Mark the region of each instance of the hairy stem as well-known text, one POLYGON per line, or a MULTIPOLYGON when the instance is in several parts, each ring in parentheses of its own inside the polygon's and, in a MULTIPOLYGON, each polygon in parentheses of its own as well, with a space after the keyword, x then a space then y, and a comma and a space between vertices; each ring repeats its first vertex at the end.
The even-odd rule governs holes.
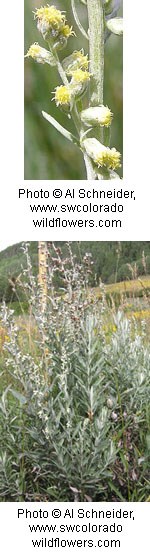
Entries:
POLYGON ((95 180, 95 173, 93 167, 92 162, 86 153, 84 153, 84 159, 86 170, 87 176, 87 180, 95 180))
POLYGON ((90 82, 90 105, 95 106, 103 104, 103 94, 104 72, 104 19, 103 4, 103 0, 87 0, 87 5, 89 25, 89 49, 90 67, 90 71, 92 75, 90 82))
MULTIPOLYGON (((89 106, 98 106, 103 104, 103 98, 104 76, 104 19, 103 4, 103 0, 87 0, 87 4, 89 27, 89 48, 90 70, 91 74, 90 85, 90 93, 89 106)), ((102 127, 97 133, 97 137, 103 144, 103 132, 102 127)), ((101 178, 99 174, 99 179, 103 179, 103 174, 101 178)))
POLYGON ((50 42, 49 41, 50 52, 52 49, 52 53, 56 61, 58 72, 61 78, 64 85, 67 86, 68 84, 68 80, 65 72, 59 59, 57 52, 53 50, 50 42))

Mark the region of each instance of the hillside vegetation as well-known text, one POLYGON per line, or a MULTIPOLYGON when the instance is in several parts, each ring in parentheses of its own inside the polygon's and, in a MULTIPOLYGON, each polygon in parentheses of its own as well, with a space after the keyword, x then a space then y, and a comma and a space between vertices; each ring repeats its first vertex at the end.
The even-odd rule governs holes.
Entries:
MULTIPOLYGON (((72 242, 72 251, 76 256, 77 262, 82 262, 83 258, 86 253, 91 253, 91 257, 93 262, 92 271, 90 282, 91 286, 99 285, 99 279, 106 284, 114 284, 113 291, 118 291, 117 283, 124 281, 127 294, 130 288, 130 284, 126 284, 131 280, 144 275, 144 284, 147 277, 150 273, 150 242, 72 242)), ((18 297, 22 299, 22 292, 19 287, 19 279, 23 268, 26 268, 26 258, 22 248, 22 244, 18 243, 6 249, 0 253, 0 302, 5 298, 7 302, 15 301, 18 297)), ((38 246, 37 242, 30 242, 29 247, 29 253, 31 258, 33 273, 37 276, 38 270, 38 246)), ((61 247, 63 257, 67 257, 67 246, 65 242, 55 242, 56 245, 61 247)), ((138 289, 143 291, 143 287, 138 280, 138 289)), ((149 289, 149 283, 148 278, 145 287, 149 289)), ((55 278, 55 283, 57 288, 57 278, 55 278)), ((53 247, 49 245, 53 252, 53 247)))

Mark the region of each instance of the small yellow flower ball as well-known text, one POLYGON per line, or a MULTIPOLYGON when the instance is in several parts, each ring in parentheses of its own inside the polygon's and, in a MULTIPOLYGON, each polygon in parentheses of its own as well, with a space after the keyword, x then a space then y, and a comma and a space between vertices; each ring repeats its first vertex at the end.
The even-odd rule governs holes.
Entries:
POLYGON ((91 74, 87 71, 83 71, 83 70, 79 68, 80 69, 72 70, 70 72, 71 77, 72 75, 72 82, 73 82, 80 84, 85 83, 90 80, 91 74))
POLYGON ((69 105, 71 101, 72 96, 72 92, 69 86, 70 85, 66 86, 61 85, 61 86, 56 87, 55 93, 55 97, 54 98, 57 106, 62 105, 69 105))

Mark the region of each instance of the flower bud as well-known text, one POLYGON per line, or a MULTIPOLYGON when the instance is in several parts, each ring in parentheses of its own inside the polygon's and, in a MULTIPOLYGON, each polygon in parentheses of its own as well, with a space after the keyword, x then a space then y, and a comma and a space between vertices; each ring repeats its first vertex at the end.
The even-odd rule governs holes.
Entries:
POLYGON ((98 167, 105 166, 103 167, 115 169, 119 167, 120 165, 120 153, 114 148, 111 149, 100 143, 97 139, 93 138, 88 138, 84 140, 83 140, 81 145, 84 148, 88 155, 94 162, 98 167))
POLYGON ((113 400, 110 398, 108 398, 107 401, 107 407, 110 409, 112 409, 113 405, 113 400))
POLYGON ((123 33, 123 18, 115 17, 117 18, 109 19, 106 23, 107 29, 113 33, 117 35, 122 35, 123 33))
POLYGON ((87 86, 88 82, 90 79, 91 74, 87 71, 83 71, 82 69, 78 69, 74 71, 73 70, 69 72, 69 76, 70 74, 72 77, 70 84, 74 93, 74 96, 79 97, 80 97, 85 93, 87 86))
POLYGON ((59 51, 57 50, 63 50, 67 45, 67 40, 66 38, 62 36, 58 36, 58 39, 54 42, 53 46, 53 50, 59 51))
POLYGON ((55 66, 56 64, 55 58, 54 57, 49 51, 42 47, 40 47, 38 43, 35 43, 31 45, 25 57, 29 57, 33 58, 36 62, 43 64, 47 63, 52 66, 55 66))
POLYGON ((119 420, 118 419, 118 415, 113 411, 111 414, 112 419, 115 421, 119 420))
POLYGON ((86 108, 88 109, 83 110, 80 115, 81 116, 81 120, 85 125, 90 126, 104 126, 109 127, 111 123, 113 114, 107 106, 99 105, 101 106, 86 108))

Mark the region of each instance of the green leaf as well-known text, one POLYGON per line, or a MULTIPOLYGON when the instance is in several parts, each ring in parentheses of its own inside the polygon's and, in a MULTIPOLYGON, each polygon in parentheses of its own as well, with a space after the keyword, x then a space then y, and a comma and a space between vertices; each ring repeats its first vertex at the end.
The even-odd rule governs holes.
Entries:
POLYGON ((58 123, 52 116, 47 113, 43 111, 42 110, 42 114, 44 118, 66 138, 73 143, 79 146, 79 142, 77 138, 70 132, 65 128, 58 123))
POLYGON ((13 396, 20 401, 21 404, 25 404, 27 400, 25 396, 24 396, 18 392, 12 389, 10 390, 13 396))
POLYGON ((0 408, 2 412, 6 415, 7 413, 7 409, 6 405, 7 399, 7 394, 10 390, 10 385, 8 385, 4 392, 3 392, 0 403, 0 408))
POLYGON ((147 434, 146 437, 146 441, 148 450, 150 450, 150 434, 147 434))
POLYGON ((119 499, 123 501, 123 502, 127 500, 122 496, 122 495, 118 488, 113 484, 115 483, 111 483, 113 482, 109 480, 108 483, 110 487, 112 492, 116 492, 115 493, 119 498, 119 499))

